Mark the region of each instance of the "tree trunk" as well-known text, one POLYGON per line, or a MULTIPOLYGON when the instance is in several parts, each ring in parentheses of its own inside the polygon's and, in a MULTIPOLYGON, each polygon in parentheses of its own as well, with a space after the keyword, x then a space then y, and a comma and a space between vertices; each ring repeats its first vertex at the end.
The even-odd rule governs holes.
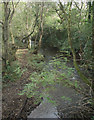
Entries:
POLYGON ((11 24, 9 25, 11 37, 12 43, 13 44, 15 44, 14 38, 12 30, 11 24))
POLYGON ((43 34, 43 9, 44 3, 42 1, 41 7, 40 20, 40 33, 39 46, 39 51, 41 47, 42 38, 43 34))
POLYGON ((3 36, 4 50, 4 57, 3 55, 4 59, 4 67, 7 68, 8 54, 8 26, 9 28, 8 21, 8 16, 9 14, 8 9, 9 11, 8 6, 8 2, 4 2, 4 22, 3 26, 4 24, 3 31, 3 36))
POLYGON ((38 35, 36 35, 34 43, 34 50, 36 47, 36 43, 38 35))
POLYGON ((88 14, 88 21, 91 22, 91 2, 88 2, 89 9, 88 14))
MULTIPOLYGON (((28 15, 28 9, 27 11, 26 14, 27 12, 26 17, 26 28, 27 34, 31 34, 29 32, 29 26, 28 21, 28 17, 29 13, 28 15)), ((31 49, 31 36, 29 36, 28 39, 28 49, 31 49)))
MULTIPOLYGON (((93 0, 92 7, 92 54, 93 52, 92 57, 92 63, 94 63, 94 2, 93 0)), ((92 92, 93 104, 94 106, 94 77, 92 80, 92 92)), ((94 70, 94 66, 93 64, 92 70, 94 70)))
POLYGON ((69 11, 68 24, 67 30, 68 32, 68 41, 72 52, 73 58, 73 60, 74 66, 78 73, 80 77, 84 82, 90 86, 91 86, 91 85, 90 81, 86 78, 80 70, 77 64, 76 59, 75 51, 74 50, 72 44, 71 31, 71 7, 72 3, 70 3, 69 11))

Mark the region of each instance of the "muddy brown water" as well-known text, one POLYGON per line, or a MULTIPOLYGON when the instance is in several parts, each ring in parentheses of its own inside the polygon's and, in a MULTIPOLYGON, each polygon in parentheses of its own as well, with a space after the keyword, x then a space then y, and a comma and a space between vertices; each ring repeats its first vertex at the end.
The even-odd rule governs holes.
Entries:
MULTIPOLYGON (((81 102, 84 97, 84 95, 80 93, 79 93, 74 89, 70 87, 65 86, 62 82, 60 84, 56 84, 54 87, 55 89, 50 91, 49 94, 55 102, 55 104, 52 103, 47 100, 45 96, 46 93, 44 93, 44 97, 43 100, 40 105, 35 108, 33 112, 32 110, 31 112, 27 118, 60 118, 61 116, 61 115, 66 118, 67 117, 68 119, 70 111, 68 111, 68 109, 74 106, 75 110, 74 111, 77 109, 77 105, 78 107, 80 103, 81 105, 81 102), (63 100, 62 98, 63 96, 63 100), (65 99, 66 98, 68 99, 65 99), (64 111, 66 112, 63 112, 64 111)), ((52 57, 56 56, 57 53, 58 55, 58 51, 56 49, 52 48, 48 48, 44 49, 41 49, 40 52, 41 54, 45 55, 46 66, 47 64, 49 67, 49 69, 53 69, 52 67, 48 65, 49 61, 53 58, 52 57)), ((76 72, 75 70, 74 76, 72 78, 68 78, 74 81, 76 80, 80 80, 81 81, 79 77, 76 72)), ((74 65, 70 62, 69 65, 72 66, 74 65)), ((67 72, 66 73, 67 75, 67 72)))

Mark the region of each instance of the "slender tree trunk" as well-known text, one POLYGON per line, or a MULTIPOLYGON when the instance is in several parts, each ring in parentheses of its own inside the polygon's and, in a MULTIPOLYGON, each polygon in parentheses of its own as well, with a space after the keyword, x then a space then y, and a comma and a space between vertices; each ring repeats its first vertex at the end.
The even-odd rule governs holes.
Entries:
POLYGON ((3 31, 3 35, 4 49, 4 67, 7 68, 8 54, 8 31, 9 33, 8 28, 9 28, 8 21, 8 14, 9 16, 8 9, 9 11, 8 6, 8 2, 4 2, 4 22, 3 26, 4 24, 3 31))
MULTIPOLYGON (((94 63, 94 2, 93 0, 92 7, 92 54, 93 52, 92 57, 92 63, 94 63)), ((92 80, 92 92, 93 104, 94 106, 94 77, 92 80)), ((94 70, 94 64, 92 69, 94 70)))
POLYGON ((39 46, 39 50, 41 47, 42 40, 43 32, 43 9, 44 3, 42 1, 41 5, 41 9, 40 18, 40 23, 41 21, 40 26, 40 30, 41 28, 40 33, 39 46))
POLYGON ((80 70, 77 64, 75 52, 72 45, 71 31, 71 9, 72 3, 70 3, 69 11, 68 24, 67 30, 68 32, 68 41, 72 52, 73 58, 73 60, 74 66, 78 73, 80 77, 84 82, 90 86, 91 86, 91 85, 90 81, 86 78, 80 70))
POLYGON ((91 2, 88 2, 89 9, 88 14, 88 21, 91 22, 91 2))
MULTIPOLYGON (((28 18, 28 12, 27 10, 26 21, 26 26, 27 34, 31 34, 29 33, 29 29, 28 18)), ((31 36, 29 36, 28 39, 28 49, 31 49, 31 36)))
POLYGON ((9 27, 11 36, 12 44, 15 44, 14 38, 12 30, 12 27, 10 23, 9 27))
POLYGON ((93 13, 92 18, 92 39, 93 39, 92 43, 92 47, 93 59, 93 63, 94 61, 94 2, 93 0, 92 7, 92 15, 93 13))
POLYGON ((15 10, 19 2, 19 0, 14 7, 14 3, 12 1, 12 5, 13 9, 9 17, 9 21, 8 19, 9 24, 9 28, 11 36, 12 44, 15 44, 15 42, 12 30, 12 26, 11 26, 13 15, 14 17, 15 10))
POLYGON ((36 35, 34 43, 34 49, 36 47, 36 43, 38 35, 36 35))

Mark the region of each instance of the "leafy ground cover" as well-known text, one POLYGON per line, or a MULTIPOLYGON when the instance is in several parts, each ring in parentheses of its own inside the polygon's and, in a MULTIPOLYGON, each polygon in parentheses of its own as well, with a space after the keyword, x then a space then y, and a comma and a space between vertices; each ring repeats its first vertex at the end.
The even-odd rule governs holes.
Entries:
POLYGON ((12 118, 13 119, 21 117, 25 118, 30 111, 35 108, 37 104, 39 104, 39 102, 37 103, 34 103, 34 97, 28 98, 28 100, 26 95, 21 96, 21 95, 18 94, 23 90, 25 84, 27 84, 31 82, 29 79, 30 76, 33 71, 35 71, 34 67, 30 65, 28 65, 28 57, 31 57, 31 55, 28 51, 27 49, 19 49, 16 54, 17 59, 16 62, 17 63, 18 63, 18 65, 16 64, 14 68, 10 65, 7 71, 6 70, 6 75, 4 76, 4 80, 6 76, 7 79, 6 80, 8 81, 4 82, 3 83, 3 88, 2 92, 3 90, 2 96, 3 100, 2 98, 2 107, 3 105, 2 111, 3 119, 6 118, 10 118, 8 119, 12 118), (17 70, 15 75, 15 71, 13 70, 17 70), (8 79, 7 77, 8 75, 8 79))

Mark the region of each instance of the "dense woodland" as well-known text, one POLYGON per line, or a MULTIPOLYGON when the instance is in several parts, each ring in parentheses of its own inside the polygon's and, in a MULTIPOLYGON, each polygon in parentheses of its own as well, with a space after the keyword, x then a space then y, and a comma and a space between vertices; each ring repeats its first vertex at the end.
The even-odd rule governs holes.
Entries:
MULTIPOLYGON (((68 113, 67 116, 63 116, 64 110, 61 108, 59 112, 59 118, 63 119, 64 118, 81 118, 85 119, 87 118, 94 119, 94 80, 93 76, 94 70, 94 2, 62 2, 58 0, 58 2, 19 2, 21 1, 15 2, 4 2, 0 3, 0 10, 2 6, 2 10, 0 20, 0 28, 2 28, 2 79, 3 87, 2 91, 3 95, 2 102, 2 119, 7 118, 12 118, 13 120, 16 118, 27 118, 31 111, 43 101, 45 92, 45 96, 51 103, 55 103, 51 95, 49 95, 49 91, 54 91, 55 85, 59 84, 75 90, 78 94, 79 93, 85 96, 83 98, 80 102, 78 106, 78 104, 74 106, 70 105, 70 108, 66 108, 65 113, 68 113), (75 71, 80 80, 70 80, 73 78, 75 71), (54 52, 54 55, 51 55, 52 51, 54 52), (50 57, 47 55, 49 51, 50 57), (32 107, 29 109, 30 105, 32 107)), ((66 101, 71 101, 71 97, 65 97, 63 94, 62 99, 66 101)))

